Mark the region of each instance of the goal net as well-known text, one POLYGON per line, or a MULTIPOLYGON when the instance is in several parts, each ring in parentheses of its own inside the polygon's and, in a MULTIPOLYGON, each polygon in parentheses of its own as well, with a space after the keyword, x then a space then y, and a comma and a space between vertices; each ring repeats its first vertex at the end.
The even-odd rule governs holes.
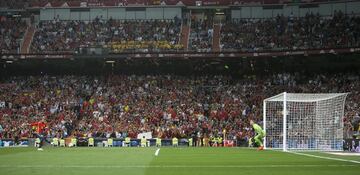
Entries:
POLYGON ((263 123, 266 134, 264 141, 265 149, 298 150, 302 150, 333 151, 342 150, 343 134, 343 121, 345 100, 348 93, 309 94, 303 93, 288 93, 284 92, 275 96, 268 98, 263 101, 263 123))

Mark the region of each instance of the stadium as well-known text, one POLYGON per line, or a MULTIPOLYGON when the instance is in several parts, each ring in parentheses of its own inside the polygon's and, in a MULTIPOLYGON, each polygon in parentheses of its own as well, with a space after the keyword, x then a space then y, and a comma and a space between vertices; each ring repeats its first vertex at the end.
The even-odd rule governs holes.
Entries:
POLYGON ((136 175, 181 174, 220 174, 233 175, 284 174, 351 175, 360 173, 360 1, 354 0, 114 0, 0 0, 0 174, 12 175, 59 174, 132 174, 136 175))

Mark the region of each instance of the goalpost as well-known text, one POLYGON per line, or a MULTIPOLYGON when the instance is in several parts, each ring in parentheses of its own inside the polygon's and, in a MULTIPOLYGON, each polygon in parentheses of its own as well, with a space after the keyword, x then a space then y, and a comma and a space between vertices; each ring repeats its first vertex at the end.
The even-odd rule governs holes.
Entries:
POLYGON ((343 123, 345 100, 348 93, 320 93, 316 94, 304 93, 288 93, 284 92, 275 96, 268 98, 263 101, 263 127, 266 133, 266 137, 264 139, 264 145, 265 149, 282 149, 283 151, 292 150, 305 150, 328 151, 338 151, 342 150, 343 134, 343 123))

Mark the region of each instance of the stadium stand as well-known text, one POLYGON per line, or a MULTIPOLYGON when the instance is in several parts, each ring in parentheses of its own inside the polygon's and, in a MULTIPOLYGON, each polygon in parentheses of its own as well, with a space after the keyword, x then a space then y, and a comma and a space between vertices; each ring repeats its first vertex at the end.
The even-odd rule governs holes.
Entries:
POLYGON ((237 79, 225 76, 201 76, 197 77, 167 76, 147 76, 143 75, 95 77, 85 76, 58 76, 10 77, 7 81, 3 81, 0 88, 1 105, 0 112, 0 122, 3 129, 1 138, 32 137, 32 131, 28 124, 45 117, 48 124, 48 136, 61 138, 74 135, 80 137, 123 138, 127 137, 136 138, 138 133, 153 131, 153 135, 163 138, 187 138, 197 134, 209 136, 222 135, 223 128, 227 130, 227 139, 246 139, 252 135, 248 120, 252 119, 261 123, 262 117, 262 100, 272 94, 285 91, 300 92, 352 92, 346 101, 345 128, 344 132, 347 137, 351 137, 351 122, 359 111, 360 83, 358 74, 337 74, 306 76, 299 73, 292 74, 275 74, 264 77, 248 76, 237 79))
POLYGON ((352 175, 360 172, 360 41, 360 0, 0 0, 0 172, 7 174, 96 174, 212 174, 241 175, 278 174, 352 175))
POLYGON ((33 53, 64 52, 73 52, 77 49, 83 47, 109 47, 113 52, 136 51, 147 52, 156 51, 177 50, 182 49, 182 45, 179 44, 180 36, 181 20, 177 19, 166 21, 154 20, 144 21, 134 20, 130 21, 102 20, 100 17, 90 22, 66 21, 62 21, 55 19, 51 21, 43 21, 39 23, 37 30, 35 34, 31 49, 33 53))
POLYGON ((200 52, 209 52, 212 50, 213 34, 213 23, 211 19, 202 20, 196 19, 192 19, 191 27, 191 31, 189 40, 189 48, 190 50, 194 50, 200 52))
POLYGON ((269 50, 285 50, 312 49, 331 48, 354 47, 360 46, 360 19, 358 16, 344 15, 340 10, 331 17, 322 17, 317 14, 308 13, 305 17, 301 18, 279 16, 273 19, 254 19, 233 21, 227 23, 222 27, 221 36, 221 44, 222 50, 241 50, 245 52, 249 52, 269 50))
MULTIPOLYGON (((348 98, 346 108, 345 135, 350 138, 353 117, 358 115, 359 86, 357 74, 340 74, 318 75, 307 77, 297 73, 269 75, 264 77, 248 77, 234 78, 223 76, 211 76, 189 77, 157 75, 153 76, 138 75, 134 76, 119 75, 94 77, 88 76, 45 76, 3 77, 0 86, 0 123, 3 129, 1 138, 33 137, 29 124, 45 117, 50 126, 48 136, 65 137, 70 136, 103 137, 124 138, 128 136, 134 138, 139 133, 149 131, 162 138, 186 138, 197 134, 211 136, 221 135, 225 127, 228 138, 246 139, 253 134, 248 124, 250 119, 260 122, 262 113, 261 104, 264 98, 284 91, 307 92, 352 92, 348 98)), ((216 40, 219 45, 213 45, 214 29, 214 16, 206 14, 201 20, 184 9, 184 16, 168 20, 151 19, 145 20, 126 20, 104 19, 101 15, 91 21, 83 20, 60 20, 58 16, 51 20, 40 20, 41 15, 37 14, 38 23, 27 14, 27 19, 35 28, 29 37, 30 54, 26 54, 28 50, 18 55, 24 34, 29 26, 23 19, 9 15, 0 17, 0 46, 3 66, 0 70, 6 73, 8 65, 19 60, 44 58, 61 58, 75 61, 74 56, 85 57, 90 55, 75 55, 80 48, 99 47, 109 49, 110 54, 99 56, 104 68, 109 68, 106 57, 117 58, 118 54, 125 60, 125 65, 130 65, 133 60, 127 53, 134 53, 150 59, 154 56, 153 63, 160 67, 162 57, 166 59, 180 55, 187 60, 192 52, 235 51, 227 56, 235 59, 236 54, 246 53, 251 55, 238 56, 238 65, 247 64, 247 56, 260 56, 252 53, 259 51, 320 50, 315 54, 322 54, 321 49, 347 48, 346 53, 359 52, 360 42, 360 18, 355 14, 345 14, 341 11, 335 11, 332 16, 322 16, 308 12, 303 18, 293 15, 262 19, 232 19, 226 18, 224 23, 216 23, 216 40), (147 52, 161 53, 152 55, 147 52)), ((151 1, 139 0, 120 1, 116 0, 58 1, 46 1, 18 0, 16 1, 1 1, 0 6, 12 8, 42 7, 49 4, 53 7, 63 7, 80 6, 83 1, 89 6, 113 6, 135 4, 149 5, 151 1)), ((277 1, 239 0, 237 4, 264 4, 291 3, 296 1, 277 1)), ((199 63, 188 63, 195 69, 204 70, 212 65, 220 65, 221 57, 219 60, 199 63)), ((220 5, 229 1, 203 1, 204 5, 220 5)), ((176 0, 169 0, 162 2, 151 2, 158 6, 162 3, 175 5, 180 2, 176 0)), ((195 1, 183 0, 184 5, 194 5, 195 1)), ((195 52, 192 57, 207 57, 195 52)), ((220 57, 225 55, 216 53, 210 57, 220 57)), ((80 15, 83 9, 79 8, 75 13, 80 15)), ((138 9, 129 9, 134 15, 138 9)), ((337 55, 335 51, 326 51, 330 54, 337 55)), ((308 56, 304 51, 297 55, 308 56)), ((248 67, 255 68, 250 60, 248 67)), ((111 60, 113 70, 116 61, 111 60)), ((140 7, 142 12, 146 11, 144 7, 140 7)), ((226 64, 224 70, 229 68, 226 64)))
MULTIPOLYGON (((265 51, 273 51, 315 49, 347 48, 360 46, 360 17, 353 15, 344 15, 341 11, 337 11, 333 17, 322 17, 317 14, 308 13, 305 17, 297 18, 293 17, 277 16, 276 18, 264 19, 233 20, 222 25, 220 35, 221 35, 220 46, 222 51, 240 51, 244 52, 265 51)), ((177 18, 168 21, 152 20, 147 21, 131 20, 126 21, 104 20, 101 17, 89 22, 67 21, 56 20, 39 22, 31 47, 31 53, 73 52, 82 47, 92 47, 96 46, 110 48, 113 53, 138 51, 141 52, 178 51, 184 49, 184 45, 180 44, 181 32, 181 20, 177 18)), ((189 50, 200 52, 208 52, 212 51, 213 34, 214 33, 212 20, 208 19, 203 21, 193 19, 191 23, 189 42, 189 50)), ((11 35, 14 41, 16 36, 11 35)))
POLYGON ((26 22, 21 20, 20 18, 8 18, 4 16, 0 16, 0 52, 3 53, 18 53, 20 52, 20 48, 21 40, 25 33, 27 26, 26 22))

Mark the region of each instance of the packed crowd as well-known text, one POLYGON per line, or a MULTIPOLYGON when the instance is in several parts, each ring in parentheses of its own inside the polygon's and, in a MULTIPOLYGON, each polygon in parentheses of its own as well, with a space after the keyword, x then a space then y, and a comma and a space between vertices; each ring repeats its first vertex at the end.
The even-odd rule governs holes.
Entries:
POLYGON ((43 21, 39 23, 32 44, 31 49, 33 53, 60 52, 72 52, 78 48, 85 47, 105 47, 110 48, 113 52, 130 51, 134 50, 141 51, 149 51, 177 49, 182 48, 179 44, 180 31, 181 25, 181 20, 176 18, 173 20, 150 20, 146 21, 140 20, 121 21, 109 19, 110 20, 103 20, 101 16, 90 22, 84 21, 60 21, 58 18, 51 21, 43 21))
POLYGON ((191 23, 191 27, 189 39, 189 49, 192 50, 199 52, 210 52, 212 47, 213 31, 213 25, 212 20, 197 20, 193 19, 191 23))
POLYGON ((25 8, 30 6, 31 2, 35 2, 31 0, 1 0, 0 3, 0 8, 4 8, 19 9, 25 8))
POLYGON ((248 52, 267 50, 285 50, 329 48, 360 47, 360 17, 353 15, 344 15, 341 11, 335 12, 333 16, 329 17, 320 17, 319 14, 307 14, 305 17, 297 18, 292 15, 288 17, 282 16, 277 16, 276 18, 264 19, 260 19, 238 20, 227 23, 222 26, 221 35, 221 50, 240 50, 248 52))
POLYGON ((18 53, 20 52, 20 48, 21 40, 23 37, 27 28, 27 26, 26 22, 21 20, 20 18, 7 18, 3 16, 0 16, 0 53, 18 53))
MULTIPOLYGON (((276 18, 262 19, 235 20, 224 24, 221 29, 220 36, 221 34, 220 45, 222 51, 238 51, 249 52, 269 50, 291 50, 308 49, 337 48, 360 47, 360 17, 353 15, 345 15, 340 11, 329 17, 322 17, 317 14, 308 14, 304 17, 298 18, 291 15, 287 17, 283 16, 277 16, 276 18)), ((77 48, 86 47, 105 47, 116 53, 136 51, 140 52, 165 51, 173 51, 184 49, 180 43, 181 29, 181 19, 177 18, 173 20, 133 20, 127 21, 107 20, 103 20, 101 16, 90 22, 71 21, 60 21, 58 18, 51 21, 43 21, 39 23, 31 47, 31 52, 37 53, 52 52, 74 52, 77 48)), ((192 19, 189 40, 189 50, 200 52, 209 52, 212 50, 213 34, 214 33, 212 20, 210 18, 205 20, 197 19, 192 19)))
POLYGON ((239 79, 222 76, 185 77, 165 75, 153 76, 118 76, 98 77, 62 76, 12 77, 0 84, 0 129, 1 137, 8 138, 33 137, 31 123, 44 120, 48 123, 47 133, 49 137, 65 137, 73 135, 81 137, 109 137, 120 138, 129 137, 136 138, 138 133, 152 132, 153 137, 170 138, 175 136, 179 138, 210 136, 222 136, 225 129, 227 139, 246 139, 254 134, 249 124, 250 118, 262 125, 262 99, 284 91, 291 92, 351 92, 346 100, 344 137, 351 137, 352 126, 351 121, 360 111, 359 105, 360 95, 360 78, 358 74, 317 75, 309 77, 298 73, 295 74, 278 74, 266 77, 246 76, 239 79))

